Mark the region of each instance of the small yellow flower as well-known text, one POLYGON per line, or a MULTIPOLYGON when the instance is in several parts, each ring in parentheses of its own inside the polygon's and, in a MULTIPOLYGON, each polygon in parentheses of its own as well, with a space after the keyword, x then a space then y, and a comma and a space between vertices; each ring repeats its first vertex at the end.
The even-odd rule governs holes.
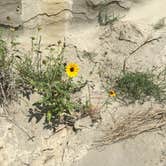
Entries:
POLYGON ((114 97, 116 96, 116 92, 114 90, 110 90, 109 92, 109 96, 114 97))
POLYGON ((72 63, 71 63, 67 65, 66 68, 66 72, 69 77, 76 77, 77 76, 79 71, 79 67, 78 64, 72 63))

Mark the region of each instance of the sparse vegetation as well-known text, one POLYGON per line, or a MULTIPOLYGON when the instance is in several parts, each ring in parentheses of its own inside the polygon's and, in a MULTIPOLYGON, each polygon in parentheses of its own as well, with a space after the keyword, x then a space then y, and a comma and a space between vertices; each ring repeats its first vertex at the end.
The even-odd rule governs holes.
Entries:
MULTIPOLYGON (((40 95, 41 99, 34 103, 36 110, 30 109, 29 122, 35 117, 37 122, 45 117, 45 128, 54 128, 61 123, 71 125, 73 125, 76 119, 82 116, 82 113, 87 116, 90 110, 90 116, 96 109, 88 100, 84 105, 80 99, 75 99, 74 94, 82 89, 88 82, 81 79, 74 80, 73 77, 77 77, 79 70, 79 65, 72 62, 68 64, 64 57, 65 43, 59 42, 56 44, 50 45, 42 52, 40 46, 41 38, 37 43, 34 37, 32 39, 32 48, 30 52, 23 53, 16 49, 17 43, 12 42, 12 46, 15 51, 10 54, 7 52, 6 43, 2 40, 0 40, 0 94, 0 103, 1 105, 16 98, 18 94, 25 96, 29 99, 31 94, 36 93, 40 95)), ((107 74, 106 64, 99 73, 102 78, 102 84, 105 80, 106 84, 104 86, 110 99, 117 99, 128 104, 138 101, 142 103, 146 100, 153 98, 158 102, 162 103, 166 101, 166 85, 165 81, 166 75, 166 69, 162 70, 159 74, 153 74, 153 71, 145 72, 132 72, 124 70, 124 69, 115 75, 108 70, 107 74)))
POLYGON ((121 77, 117 79, 115 84, 114 87, 118 93, 118 97, 119 95, 121 99, 128 100, 131 102, 136 102, 134 101, 138 100, 142 102, 148 97, 153 97, 156 101, 160 101, 162 100, 162 96, 165 94, 162 88, 162 87, 159 86, 159 84, 155 83, 154 79, 154 75, 150 74, 151 73, 135 72, 126 72, 121 77))
POLYGON ((147 132, 158 129, 166 125, 165 116, 166 118, 166 112, 163 108, 163 110, 159 109, 160 110, 149 109, 151 110, 137 112, 133 112, 133 114, 128 115, 128 114, 123 117, 124 118, 119 117, 114 124, 114 125, 104 131, 104 135, 100 138, 95 141, 94 145, 98 147, 107 145, 111 144, 131 138, 135 137, 140 134, 146 132, 147 132))
POLYGON ((142 72, 134 71, 135 72, 128 71, 123 69, 118 73, 113 72, 112 70, 107 73, 105 72, 105 68, 103 68, 99 73, 100 77, 102 77, 102 80, 105 80, 105 83, 103 83, 103 86, 106 90, 109 95, 109 99, 111 96, 112 100, 113 98, 123 102, 127 104, 134 103, 137 101, 140 103, 144 103, 144 101, 149 100, 153 98, 156 102, 163 103, 166 101, 166 85, 165 81, 166 75, 166 69, 163 69, 160 73, 156 74, 154 74, 158 72, 155 70, 142 72), (112 95, 111 92, 115 92, 112 95))
POLYGON ((35 109, 30 108, 29 113, 29 122, 35 117, 37 123, 45 116, 45 123, 44 127, 49 128, 54 128, 62 123, 64 124, 73 125, 76 119, 79 118, 86 108, 86 102, 84 105, 80 99, 73 96, 76 92, 80 91, 88 82, 81 79, 73 80, 73 76, 74 77, 78 76, 79 68, 78 64, 70 63, 68 65, 64 58, 65 43, 59 42, 55 44, 48 46, 45 51, 49 55, 43 55, 40 46, 41 39, 37 42, 33 36, 32 41, 32 49, 28 52, 20 51, 17 47, 18 43, 12 41, 11 46, 12 47, 10 52, 8 52, 7 47, 5 41, 0 40, 0 105, 8 105, 11 100, 19 99, 15 96, 26 97, 29 99, 32 94, 35 93, 39 94, 40 98, 38 101, 33 104, 35 109))
POLYGON ((99 11, 98 18, 98 23, 102 26, 104 26, 108 24, 113 24, 114 22, 119 20, 119 17, 114 15, 114 14, 111 16, 109 16, 106 9, 104 8, 103 8, 99 11))
POLYGON ((73 98, 72 95, 78 91, 87 84, 81 80, 77 81, 73 81, 73 77, 77 76, 78 70, 78 64, 71 65, 71 64, 67 65, 66 61, 64 59, 63 53, 65 48, 65 44, 62 45, 58 44, 58 47, 53 46, 49 47, 48 52, 49 50, 49 55, 43 57, 38 44, 37 47, 37 51, 34 47, 35 52, 31 53, 31 55, 23 55, 20 59, 16 65, 16 69, 18 73, 19 77, 18 84, 23 88, 22 91, 28 98, 30 94, 35 92, 41 96, 41 99, 33 104, 41 111, 36 111, 30 110, 30 121, 34 116, 37 120, 37 122, 41 120, 44 115, 45 117, 45 127, 50 128, 55 127, 61 123, 66 123, 71 126, 77 118, 77 114, 81 109, 82 105, 81 101, 73 98), (61 51, 56 54, 56 48, 61 51))

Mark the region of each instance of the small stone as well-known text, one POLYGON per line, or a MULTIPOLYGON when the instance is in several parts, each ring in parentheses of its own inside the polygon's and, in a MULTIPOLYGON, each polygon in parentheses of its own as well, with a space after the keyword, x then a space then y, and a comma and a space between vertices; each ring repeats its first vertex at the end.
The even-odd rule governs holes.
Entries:
POLYGON ((74 127, 75 130, 81 130, 85 128, 90 128, 92 125, 92 121, 90 117, 86 117, 81 119, 80 119, 75 122, 74 127))
POLYGON ((124 1, 120 2, 120 5, 126 9, 130 9, 132 5, 132 2, 130 1, 124 1))

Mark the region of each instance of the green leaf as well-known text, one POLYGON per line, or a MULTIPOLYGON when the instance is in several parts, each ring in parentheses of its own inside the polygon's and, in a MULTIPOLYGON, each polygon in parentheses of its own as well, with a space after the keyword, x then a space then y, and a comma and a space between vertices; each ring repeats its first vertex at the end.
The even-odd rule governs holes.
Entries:
POLYGON ((47 113, 47 121, 50 122, 52 118, 52 113, 53 112, 49 111, 47 113))

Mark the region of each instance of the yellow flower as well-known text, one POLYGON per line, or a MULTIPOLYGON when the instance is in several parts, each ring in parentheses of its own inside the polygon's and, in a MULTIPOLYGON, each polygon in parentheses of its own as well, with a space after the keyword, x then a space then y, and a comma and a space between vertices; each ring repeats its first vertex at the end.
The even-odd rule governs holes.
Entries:
POLYGON ((78 64, 72 63, 71 63, 67 65, 66 68, 66 72, 69 77, 76 77, 77 76, 79 71, 79 67, 78 64))
POLYGON ((109 96, 114 97, 116 96, 116 92, 114 90, 110 90, 109 95, 109 96))

